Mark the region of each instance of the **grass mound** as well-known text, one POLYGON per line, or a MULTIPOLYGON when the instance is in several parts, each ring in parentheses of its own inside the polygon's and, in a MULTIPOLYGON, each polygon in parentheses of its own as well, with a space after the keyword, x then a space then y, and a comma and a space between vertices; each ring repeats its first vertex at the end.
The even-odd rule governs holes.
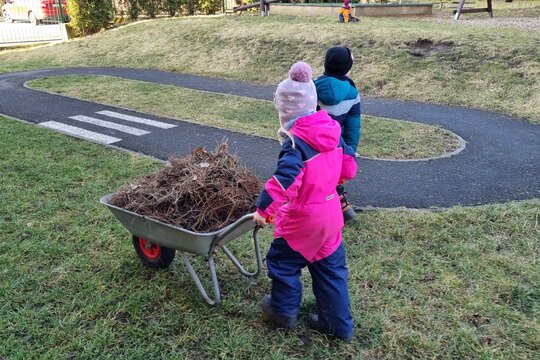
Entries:
POLYGON ((233 222, 247 213, 256 210, 254 205, 262 185, 256 176, 249 170, 240 164, 237 157, 229 153, 227 143, 223 142, 212 153, 201 147, 194 150, 191 154, 184 157, 172 156, 164 169, 144 177, 131 184, 126 185, 111 198, 110 203, 114 205, 159 221, 198 232, 209 232, 217 230, 233 222))
POLYGON ((193 17, 155 20, 137 23, 75 41, 26 51, 8 51, 0 53, 0 73, 43 68, 88 66, 149 68, 181 73, 202 75, 276 85, 285 77, 292 63, 302 60, 312 65, 315 76, 323 73, 323 62, 326 49, 337 44, 352 48, 355 60, 351 75, 362 95, 471 107, 509 114, 536 122, 540 121, 539 46, 539 32, 509 28, 501 32, 483 24, 464 26, 472 21, 446 22, 390 17, 366 17, 346 31, 331 17, 295 17, 274 15, 262 18, 245 14, 243 16, 193 17))

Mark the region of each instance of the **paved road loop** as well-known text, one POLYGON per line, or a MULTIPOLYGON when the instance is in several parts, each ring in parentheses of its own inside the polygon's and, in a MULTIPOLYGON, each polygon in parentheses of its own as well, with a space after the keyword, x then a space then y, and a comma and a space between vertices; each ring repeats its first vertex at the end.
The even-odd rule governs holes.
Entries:
MULTIPOLYGON (((447 207, 455 205, 466 206, 535 198, 540 198, 540 126, 504 115, 473 109, 364 97, 362 101, 362 114, 439 125, 457 134, 467 142, 466 148, 456 156, 426 161, 399 162, 359 159, 360 170, 358 178, 346 185, 351 200, 355 205, 391 208, 403 206, 410 208, 447 207)), ((262 178, 270 176, 274 170, 279 148, 278 141, 156 116, 33 90, 24 86, 25 81, 48 76, 79 74, 111 75, 123 78, 178 86, 187 88, 268 100, 272 99, 275 86, 262 86, 242 82, 149 70, 116 68, 71 68, 0 74, 0 114, 30 122, 75 136, 164 159, 174 153, 187 153, 197 146, 212 148, 224 138, 228 138, 231 149, 239 155, 244 163, 251 168, 262 178)))

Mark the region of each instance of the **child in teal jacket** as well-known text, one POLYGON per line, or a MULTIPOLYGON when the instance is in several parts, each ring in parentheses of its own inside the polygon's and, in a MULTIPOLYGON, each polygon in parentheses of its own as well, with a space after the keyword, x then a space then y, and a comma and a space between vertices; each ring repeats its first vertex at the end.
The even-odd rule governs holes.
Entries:
MULTIPOLYGON (((346 47, 333 47, 328 49, 325 58, 324 67, 325 69, 324 74, 315 80, 319 108, 326 110, 331 117, 339 123, 342 129, 342 137, 345 143, 352 148, 356 152, 360 138, 361 130, 361 100, 357 89, 352 79, 347 76, 353 64, 354 60, 351 50, 346 47)), ((352 219, 356 214, 348 202, 343 188, 340 184, 338 191, 342 201, 342 207, 345 221, 352 219)))

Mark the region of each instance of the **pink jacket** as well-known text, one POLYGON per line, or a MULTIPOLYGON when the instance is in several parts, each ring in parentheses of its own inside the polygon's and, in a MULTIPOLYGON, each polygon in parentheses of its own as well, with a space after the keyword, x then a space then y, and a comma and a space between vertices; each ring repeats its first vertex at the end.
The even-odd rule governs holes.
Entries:
POLYGON ((340 201, 336 188, 340 180, 347 180, 355 177, 357 170, 357 164, 352 148, 348 147, 340 137, 341 131, 340 125, 328 115, 324 109, 315 113, 297 119, 290 131, 294 135, 295 147, 288 137, 282 147, 275 173, 266 183, 257 201, 257 212, 265 218, 271 215, 275 215, 275 228, 274 237, 284 238, 292 249, 300 253, 310 262, 318 261, 332 254, 341 243, 341 230, 344 224, 340 201))

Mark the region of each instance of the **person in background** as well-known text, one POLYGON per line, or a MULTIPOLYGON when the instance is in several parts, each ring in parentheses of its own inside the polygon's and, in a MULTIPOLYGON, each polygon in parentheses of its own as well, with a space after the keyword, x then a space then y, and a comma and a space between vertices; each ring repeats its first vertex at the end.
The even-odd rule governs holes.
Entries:
POLYGON ((355 18, 357 17, 352 16, 352 12, 351 5, 352 1, 350 0, 344 0, 344 4, 340 9, 338 15, 339 22, 342 23, 357 22, 361 19, 355 18))
POLYGON ((342 238, 343 218, 336 186, 341 181, 356 177, 357 165, 353 150, 346 145, 341 137, 341 127, 324 110, 316 111, 317 103, 316 90, 312 78, 312 69, 307 63, 298 62, 291 67, 288 78, 280 83, 276 91, 275 100, 281 126, 279 132, 282 145, 275 173, 266 183, 256 203, 257 209, 253 216, 258 225, 264 226, 271 218, 275 219, 274 238, 266 258, 269 276, 272 280, 271 294, 264 297, 262 303, 262 312, 266 319, 281 327, 292 328, 296 326, 302 298, 302 269, 307 267, 312 277, 313 290, 316 300, 317 313, 311 317, 310 326, 320 332, 325 332, 347 341, 353 337, 353 326, 348 289, 348 271, 342 238))

